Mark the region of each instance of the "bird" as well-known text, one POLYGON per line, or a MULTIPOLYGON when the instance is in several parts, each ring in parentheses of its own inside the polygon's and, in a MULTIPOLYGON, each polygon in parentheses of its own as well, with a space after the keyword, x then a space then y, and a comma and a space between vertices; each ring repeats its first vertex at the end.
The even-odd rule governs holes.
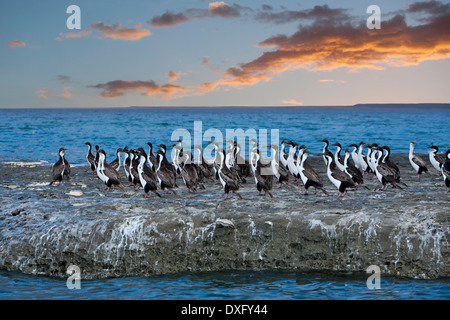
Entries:
POLYGON ((410 145, 409 158, 410 163, 414 170, 418 175, 413 177, 419 178, 423 172, 430 173, 428 169, 424 160, 414 152, 414 148, 416 143, 415 141, 411 141, 410 145))
MULTIPOLYGON (((382 147, 373 147, 376 152, 377 156, 375 164, 375 173, 379 181, 382 183, 383 187, 378 190, 385 191, 387 188, 387 184, 391 184, 393 188, 397 188, 403 189, 398 185, 401 184, 407 187, 407 185, 400 181, 400 174, 398 169, 396 166, 392 166, 392 163, 388 162, 383 162, 381 158, 383 156, 382 147)), ((374 189, 377 190, 378 188, 374 189)))
POLYGON ((130 153, 128 149, 128 145, 123 148, 124 155, 123 166, 126 178, 130 183, 131 186, 131 180, 130 171, 129 171, 131 159, 130 158, 130 153))
POLYGON ((246 182, 246 178, 251 177, 252 173, 249 161, 245 159, 245 158, 241 156, 241 148, 240 144, 235 141, 234 142, 234 150, 235 158, 234 160, 235 166, 242 181, 244 183, 246 182))
POLYGON ((302 159, 300 163, 299 169, 299 173, 304 185, 305 191, 304 195, 308 195, 308 190, 311 186, 315 188, 315 190, 314 194, 316 194, 318 188, 319 189, 326 195, 328 196, 328 194, 324 188, 321 176, 310 166, 307 168, 305 168, 305 162, 308 156, 309 152, 306 148, 303 152, 302 159))
POLYGON ((400 175, 400 171, 398 167, 395 163, 390 160, 390 157, 391 151, 389 146, 385 145, 381 147, 381 150, 384 150, 386 153, 382 159, 380 160, 384 163, 385 163, 396 171, 397 174, 400 175))
POLYGON ((295 182, 297 182, 299 181, 299 177, 298 170, 296 164, 297 157, 295 156, 299 144, 297 143, 289 142, 290 147, 288 156, 287 161, 287 167, 290 173, 294 176, 295 182))
POLYGON ((155 174, 151 168, 146 164, 147 159, 147 155, 142 148, 137 148, 136 154, 140 156, 140 161, 137 169, 140 181, 145 193, 144 197, 151 197, 153 192, 154 193, 161 198, 161 195, 157 192, 158 188, 158 183, 156 179, 155 174))
POLYGON ((447 150, 445 158, 446 159, 442 167, 442 174, 444 181, 445 185, 447 188, 447 193, 449 193, 450 191, 450 149, 448 150, 447 150))
MULTIPOLYGON (((167 149, 166 145, 162 144, 156 145, 156 146, 161 149, 162 153, 161 153, 163 157, 162 161, 165 167, 173 172, 176 178, 177 171, 173 164, 168 161, 167 156, 167 149)), ((159 160, 158 163, 159 165, 159 160)))
POLYGON ((121 183, 120 175, 118 171, 111 165, 106 162, 106 153, 103 149, 99 149, 98 153, 99 155, 99 159, 97 169, 97 174, 100 178, 106 185, 105 190, 111 191, 113 185, 117 186, 123 190, 123 186, 121 183))
POLYGON ((341 171, 345 171, 344 163, 344 159, 340 156, 340 152, 342 149, 342 147, 340 143, 337 142, 332 145, 336 147, 336 150, 334 154, 334 161, 337 166, 341 171))
MULTIPOLYGON (((323 148, 322 153, 327 154, 331 156, 333 159, 333 155, 331 151, 330 152, 328 148, 329 146, 329 142, 327 139, 323 139, 318 142, 321 142, 325 143, 325 144, 323 148)), ((323 157, 325 164, 326 166, 327 164, 327 159, 325 155, 323 157)), ((334 162, 333 165, 335 165, 334 162)))
POLYGON ((233 175, 225 164, 225 157, 223 149, 219 148, 216 151, 218 157, 219 165, 217 172, 218 178, 224 189, 225 195, 226 193, 225 199, 228 199, 228 195, 230 191, 237 195, 242 200, 242 197, 239 192, 240 187, 239 180, 233 175))
POLYGON ((429 158, 430 162, 437 171, 440 172, 442 169, 442 167, 446 160, 440 155, 438 153, 439 150, 437 146, 433 145, 427 148, 429 148, 430 149, 429 154, 429 158))
POLYGON ((327 159, 327 175, 330 181, 335 185, 339 192, 337 197, 344 197, 346 193, 347 188, 355 188, 356 186, 350 175, 349 175, 344 171, 339 170, 336 166, 332 167, 333 157, 328 154, 321 153, 318 155, 325 155, 327 159))
POLYGON ((95 174, 96 170, 95 157, 93 153, 92 152, 92 146, 90 142, 85 142, 84 144, 88 146, 88 152, 86 157, 89 165, 93 174, 95 174))
POLYGON ((273 174, 270 163, 268 164, 262 164, 260 160, 260 154, 255 150, 251 152, 251 159, 250 163, 253 171, 253 174, 258 192, 258 196, 262 195, 260 191, 264 190, 264 197, 268 193, 272 199, 273 197, 272 191, 273 181, 273 174))
POLYGON ((152 169, 152 170, 156 170, 154 168, 158 165, 157 160, 153 153, 153 146, 151 142, 147 142, 147 144, 149 147, 149 151, 147 155, 147 160, 149 164, 152 169))
POLYGON ((122 148, 118 148, 116 151, 116 157, 110 164, 115 170, 119 171, 121 166, 120 157, 120 153, 124 151, 123 150, 122 148))
POLYGON ((59 149, 59 158, 57 162, 53 165, 51 173, 51 180, 50 185, 57 181, 58 181, 60 185, 62 181, 64 178, 70 179, 70 175, 71 171, 69 162, 65 159, 65 154, 66 148, 63 147, 59 149))
POLYGON ((368 188, 369 187, 365 186, 363 176, 361 171, 354 165, 349 162, 350 152, 347 148, 345 152, 344 163, 344 171, 351 176, 352 180, 354 181, 357 186, 359 186, 359 185, 368 189, 368 188))
POLYGON ((271 145, 266 147, 272 149, 272 155, 271 166, 272 170, 277 182, 279 183, 279 187, 277 188, 281 188, 282 183, 289 183, 289 172, 285 166, 279 161, 280 159, 278 155, 278 146, 275 144, 271 144, 271 145))
POLYGON ((368 149, 368 152, 366 156, 366 160, 368 167, 367 172, 370 172, 374 174, 375 175, 371 178, 373 179, 376 179, 375 167, 374 166, 375 152, 373 152, 372 148, 377 146, 374 144, 366 144, 364 147, 368 149))
POLYGON ((190 151, 186 150, 184 151, 182 156, 178 156, 181 151, 181 147, 176 145, 172 147, 175 149, 175 159, 178 159, 174 163, 179 167, 180 171, 183 181, 188 189, 188 191, 193 193, 197 193, 197 189, 199 185, 198 172, 194 164, 192 163, 190 155, 190 151))
POLYGON ((280 157, 279 157, 281 164, 283 164, 284 167, 287 167, 287 162, 288 154, 285 153, 285 146, 287 143, 286 139, 281 141, 280 152, 280 157))
POLYGON ((174 189, 178 187, 176 183, 176 173, 173 169, 174 167, 169 163, 164 163, 165 156, 165 152, 161 150, 156 151, 156 155, 158 162, 158 166, 155 171, 157 179, 159 183, 160 187, 163 191, 163 193, 167 194, 169 190, 176 195, 178 193, 174 189))
POLYGON ((139 166, 139 160, 138 162, 139 157, 135 150, 131 149, 130 151, 129 149, 130 157, 130 162, 129 171, 131 180, 131 184, 134 188, 138 187, 142 187, 141 183, 140 182, 139 174, 137 170, 138 164, 139 166))
POLYGON ((202 172, 202 176, 207 179, 214 179, 214 170, 213 165, 209 163, 205 160, 203 156, 203 152, 201 146, 196 145, 198 146, 194 146, 194 150, 198 150, 199 154, 198 159, 199 159, 197 165, 201 172, 202 172))

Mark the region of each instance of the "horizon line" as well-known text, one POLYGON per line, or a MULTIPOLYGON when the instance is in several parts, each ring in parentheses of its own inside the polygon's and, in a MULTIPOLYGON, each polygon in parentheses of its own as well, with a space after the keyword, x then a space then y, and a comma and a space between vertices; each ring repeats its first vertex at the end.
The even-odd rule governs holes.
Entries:
POLYGON ((163 106, 132 106, 110 107, 0 107, 0 110, 27 110, 31 109, 38 110, 90 110, 94 109, 98 110, 107 109, 176 109, 251 109, 330 109, 353 109, 357 108, 364 109, 369 109, 378 107, 385 108, 390 107, 406 109, 417 109, 425 106, 434 107, 438 109, 443 109, 450 108, 450 102, 434 103, 428 103, 359 103, 351 105, 297 105, 287 106, 283 105, 263 106, 251 106, 247 105, 239 106, 163 106))

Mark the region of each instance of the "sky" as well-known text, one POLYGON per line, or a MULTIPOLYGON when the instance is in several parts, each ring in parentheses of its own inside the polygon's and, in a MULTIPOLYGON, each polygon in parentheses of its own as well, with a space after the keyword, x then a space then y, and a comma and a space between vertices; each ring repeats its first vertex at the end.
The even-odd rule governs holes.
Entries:
POLYGON ((450 1, 410 1, 364 0, 328 1, 255 0, 233 1, 178 0, 126 1, 111 0, 105 1, 59 0, 33 1, 0 1, 0 108, 90 108, 146 106, 306 106, 351 105, 361 103, 450 103, 450 1), (70 4, 80 7, 80 29, 68 29, 67 20, 74 22, 72 12, 66 13, 70 4), (380 7, 380 29, 368 29, 367 20, 373 24, 373 11, 366 12, 370 4, 380 7))

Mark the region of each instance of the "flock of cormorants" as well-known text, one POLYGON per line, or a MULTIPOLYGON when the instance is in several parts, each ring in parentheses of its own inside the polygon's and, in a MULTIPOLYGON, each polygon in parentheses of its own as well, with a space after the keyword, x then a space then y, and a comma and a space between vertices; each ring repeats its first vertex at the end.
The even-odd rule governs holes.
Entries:
MULTIPOLYGON (((273 199, 272 188, 275 181, 280 189, 283 183, 289 183, 293 179, 294 183, 303 184, 307 195, 309 188, 320 189, 324 194, 329 195, 324 188, 322 178, 307 161, 309 152, 305 146, 291 141, 282 140, 280 148, 275 143, 266 147, 272 149, 272 158, 263 159, 259 150, 259 145, 255 139, 249 139, 253 143, 248 160, 241 156, 241 146, 236 142, 229 139, 227 151, 223 150, 215 140, 209 143, 214 146, 215 158, 212 162, 205 160, 200 145, 193 148, 199 152, 198 161, 194 162, 191 151, 183 149, 183 142, 179 140, 172 147, 175 156, 171 163, 167 158, 167 147, 163 144, 155 145, 160 149, 153 153, 153 143, 146 143, 150 147, 147 154, 143 148, 131 149, 127 147, 117 149, 115 160, 109 163, 106 160, 106 152, 97 145, 95 155, 90 142, 85 143, 88 147, 87 160, 91 170, 105 185, 105 190, 111 191, 113 185, 123 190, 119 169, 123 169, 130 186, 143 188, 146 197, 151 197, 154 192, 160 198, 159 190, 166 194, 170 191, 176 195, 177 177, 181 177, 189 192, 196 193, 198 189, 205 189, 204 185, 205 179, 218 180, 224 189, 226 200, 230 192, 242 199, 239 190, 246 179, 254 178, 259 195, 269 194, 273 199), (120 153, 125 155, 121 163, 120 153), (284 152, 287 145, 290 150, 284 152)), ((331 145, 337 148, 334 154, 328 149, 330 145, 328 140, 324 139, 321 155, 325 163, 327 177, 338 190, 338 197, 344 197, 348 189, 362 187, 369 189, 364 183, 364 176, 373 173, 381 184, 381 188, 375 188, 384 191, 390 185, 394 188, 406 187, 405 183, 401 181, 399 168, 390 159, 391 151, 388 146, 380 146, 375 143, 371 144, 362 143, 349 145, 353 150, 345 149, 345 156, 339 155, 343 147, 338 142, 331 145), (367 153, 362 153, 366 147, 367 153)), ((431 164, 443 176, 447 192, 450 192, 450 149, 446 151, 445 158, 438 154, 438 146, 431 146, 429 156, 431 164)), ((60 148, 59 159, 52 168, 50 186, 55 182, 61 183, 64 178, 70 179, 70 165, 65 156, 66 148, 60 148)), ((424 160, 414 152, 415 140, 410 145, 409 160, 412 167, 419 177, 423 172, 439 176, 429 171, 424 160)))

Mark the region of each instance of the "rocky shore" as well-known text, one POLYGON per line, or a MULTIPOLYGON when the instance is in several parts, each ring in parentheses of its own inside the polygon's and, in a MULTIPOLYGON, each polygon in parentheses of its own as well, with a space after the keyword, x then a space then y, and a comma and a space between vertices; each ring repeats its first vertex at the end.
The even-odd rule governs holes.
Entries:
POLYGON ((371 265, 379 266, 383 274, 417 278, 450 277, 449 255, 450 195, 446 191, 442 178, 425 174, 419 179, 410 177, 414 174, 406 155, 395 155, 391 158, 399 165, 403 180, 409 187, 402 190, 373 191, 380 184, 370 176, 365 178, 369 190, 362 188, 348 192, 344 198, 336 198, 337 191, 325 175, 325 167, 321 157, 312 157, 308 160, 323 177, 328 197, 319 191, 316 195, 303 195, 304 187, 295 185, 273 190, 274 198, 258 196, 253 179, 249 179, 241 190, 243 201, 236 197, 223 201, 223 189, 214 182, 208 182, 205 189, 196 194, 188 193, 182 181, 178 182, 178 195, 169 194, 162 197, 144 198, 143 190, 136 190, 125 183, 125 190, 103 191, 104 185, 83 165, 73 167, 71 180, 59 186, 48 186, 51 166, 33 163, 8 163, 0 165, 0 269, 67 278, 66 271, 71 264, 80 266, 82 279, 94 278, 140 276, 186 271, 246 270, 282 269, 287 270, 303 270, 364 271, 371 265))

